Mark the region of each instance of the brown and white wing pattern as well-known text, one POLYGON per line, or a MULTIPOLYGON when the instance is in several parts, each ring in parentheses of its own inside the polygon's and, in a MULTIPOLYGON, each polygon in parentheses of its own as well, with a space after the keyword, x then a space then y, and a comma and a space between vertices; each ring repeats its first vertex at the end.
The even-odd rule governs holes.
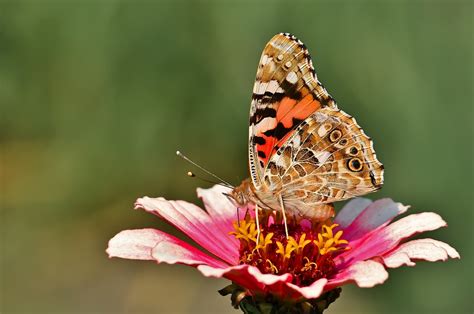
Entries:
POLYGON ((286 33, 282 33, 274 36, 266 45, 262 53, 258 68, 251 101, 249 128, 249 163, 252 182, 257 190, 261 187, 264 170, 270 159, 276 152, 282 143, 288 139, 300 123, 320 108, 335 107, 335 102, 317 79, 309 53, 304 44, 292 35, 286 33))
POLYGON ((383 166, 377 159, 372 142, 353 118, 341 110, 334 108, 321 108, 301 123, 289 139, 283 143, 275 155, 270 160, 264 172, 264 180, 267 190, 274 194, 281 194, 286 207, 293 213, 308 217, 321 217, 326 214, 318 211, 322 204, 326 204, 366 194, 377 190, 383 185, 383 166))

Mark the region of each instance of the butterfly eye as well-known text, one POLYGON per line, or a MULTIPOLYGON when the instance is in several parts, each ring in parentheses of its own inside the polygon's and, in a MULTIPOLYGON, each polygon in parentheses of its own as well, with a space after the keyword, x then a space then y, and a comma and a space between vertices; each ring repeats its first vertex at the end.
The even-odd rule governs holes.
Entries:
POLYGON ((353 158, 349 160, 347 164, 348 168, 352 171, 357 172, 361 170, 362 170, 363 166, 361 160, 358 158, 353 158))
POLYGON ((240 192, 235 195, 235 201, 240 205, 245 205, 246 201, 244 194, 245 193, 240 192))
POLYGON ((334 129, 336 130, 333 130, 330 134, 329 138, 331 142, 335 142, 339 140, 342 136, 342 132, 338 129, 334 129))

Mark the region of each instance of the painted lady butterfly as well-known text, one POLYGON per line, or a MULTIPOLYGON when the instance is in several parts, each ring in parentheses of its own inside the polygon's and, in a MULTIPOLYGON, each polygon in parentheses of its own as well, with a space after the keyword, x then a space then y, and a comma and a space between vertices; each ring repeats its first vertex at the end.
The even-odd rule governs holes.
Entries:
POLYGON ((250 110, 249 143, 249 162, 251 178, 245 180, 231 192, 231 196, 240 207, 252 203, 265 210, 282 210, 286 222, 285 212, 293 216, 305 217, 322 221, 334 216, 333 202, 343 200, 378 190, 383 185, 383 165, 377 160, 372 141, 351 116, 339 109, 334 100, 318 80, 307 49, 301 41, 286 32, 273 37, 264 48, 257 71, 250 110))

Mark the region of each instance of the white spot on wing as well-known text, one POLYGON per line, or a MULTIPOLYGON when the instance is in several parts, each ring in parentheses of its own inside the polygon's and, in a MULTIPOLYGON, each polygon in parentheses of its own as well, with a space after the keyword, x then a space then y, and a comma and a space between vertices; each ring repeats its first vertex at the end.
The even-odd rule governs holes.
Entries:
POLYGON ((296 135, 295 135, 292 141, 292 146, 295 148, 299 148, 301 144, 301 139, 299 134, 298 134, 296 135))
POLYGON ((255 128, 258 130, 254 133, 262 133, 266 131, 274 128, 276 123, 275 122, 275 118, 271 117, 267 117, 258 122, 259 123, 255 125, 255 128))
POLYGON ((255 94, 262 95, 264 94, 267 88, 268 83, 266 82, 257 82, 259 83, 256 89, 255 94))
POLYGON ((325 163, 328 158, 330 157, 331 153, 327 151, 317 151, 314 156, 318 159, 319 163, 320 164, 321 164, 325 163))
POLYGON ((257 93, 259 85, 260 85, 260 82, 258 81, 256 81, 254 82, 253 93, 257 93))
POLYGON ((328 118, 327 114, 319 113, 321 112, 317 112, 313 115, 317 123, 318 122, 322 122, 327 120, 328 118))
POLYGON ((319 137, 321 137, 321 138, 325 136, 327 133, 327 131, 325 127, 324 126, 323 124, 322 126, 320 126, 317 132, 319 137))
POLYGON ((278 81, 274 80, 271 80, 268 84, 267 91, 273 94, 274 93, 278 90, 279 86, 279 85, 278 81))
POLYGON ((279 92, 283 92, 280 87, 278 81, 274 80, 272 80, 268 82, 255 81, 253 91, 253 93, 258 95, 262 95, 267 91, 271 93, 279 92))
POLYGON ((297 82, 298 78, 295 72, 293 71, 292 71, 287 74, 286 79, 289 83, 294 84, 297 82))

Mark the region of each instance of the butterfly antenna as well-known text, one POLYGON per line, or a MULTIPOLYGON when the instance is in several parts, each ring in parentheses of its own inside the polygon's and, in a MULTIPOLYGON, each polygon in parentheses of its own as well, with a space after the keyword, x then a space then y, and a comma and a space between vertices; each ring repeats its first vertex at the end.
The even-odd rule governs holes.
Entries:
MULTIPOLYGON (((223 183, 220 185, 222 185, 226 186, 230 188, 234 188, 234 186, 221 178, 191 160, 186 156, 179 151, 176 151, 177 156, 178 156, 190 163, 219 181, 223 183)), ((191 172, 188 172, 188 176, 193 177, 195 177, 195 174, 191 172)), ((216 183, 214 182, 200 178, 202 180, 207 181, 205 182, 216 183)))
POLYGON ((190 171, 188 171, 187 174, 188 177, 190 177, 198 179, 204 182, 214 184, 221 185, 227 187, 228 187, 228 185, 224 183, 214 181, 198 176, 194 173, 190 171))

